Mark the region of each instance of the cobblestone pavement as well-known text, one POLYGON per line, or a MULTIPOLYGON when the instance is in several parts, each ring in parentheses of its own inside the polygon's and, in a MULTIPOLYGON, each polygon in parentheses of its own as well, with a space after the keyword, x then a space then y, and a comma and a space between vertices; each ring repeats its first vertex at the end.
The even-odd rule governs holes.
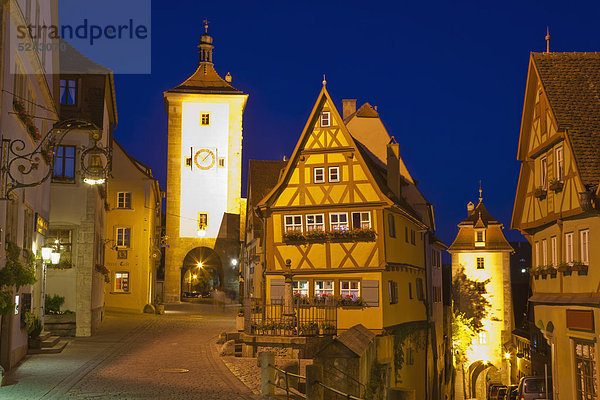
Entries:
POLYGON ((234 306, 224 312, 220 309, 216 310, 208 305, 192 305, 185 304, 168 307, 166 316, 147 316, 119 314, 108 315, 99 332, 93 338, 78 338, 73 340, 63 354, 46 356, 31 356, 12 375, 13 385, 0 388, 0 399, 193 399, 222 400, 253 399, 258 398, 228 370, 216 352, 215 340, 220 331, 234 329, 234 306), (36 371, 43 376, 41 380, 35 375, 36 371), (181 369, 188 372, 176 372, 181 369))

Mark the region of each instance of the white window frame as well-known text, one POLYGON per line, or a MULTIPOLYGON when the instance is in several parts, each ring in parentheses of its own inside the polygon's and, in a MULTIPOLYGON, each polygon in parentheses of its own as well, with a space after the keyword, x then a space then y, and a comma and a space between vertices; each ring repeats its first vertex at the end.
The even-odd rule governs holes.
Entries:
POLYGON ((335 291, 335 281, 332 279, 320 279, 314 281, 314 293, 315 297, 321 297, 330 296, 334 295, 335 291), (322 288, 317 287, 321 284, 322 288))
POLYGON ((331 115, 329 111, 322 111, 320 117, 320 126, 323 127, 330 127, 331 125, 331 115))
POLYGON ((129 281, 130 277, 130 273, 127 271, 117 271, 119 272, 115 272, 114 283, 114 292, 117 292, 126 293, 130 292, 130 285, 129 281), (127 285, 126 283, 127 288, 123 290, 123 280, 124 276, 122 275, 126 275, 127 285), (120 278, 121 288, 117 287, 117 283, 120 278))
POLYGON ((323 167, 316 167, 314 168, 313 169, 313 183, 324 183, 325 181, 325 168, 323 167), (318 172, 319 173, 321 174, 321 178, 319 180, 317 176, 318 172))
POLYGON ((121 192, 117 192, 116 197, 117 195, 117 207, 115 208, 122 209, 132 209, 132 193, 130 192, 123 191, 121 192), (123 198, 121 198, 121 195, 123 195, 123 198))
POLYGON ((488 343, 488 332, 486 331, 481 331, 478 333, 477 340, 477 344, 482 345, 487 345, 488 343))
POLYGON ((329 215, 330 229, 331 231, 336 230, 347 231, 349 228, 348 213, 330 213, 329 215), (345 222, 340 222, 339 216, 340 217, 341 216, 344 215, 345 217, 345 222), (334 219, 338 219, 335 221, 334 223, 334 219), (345 224, 345 227, 342 225, 345 224))
POLYGON ((484 247, 486 242, 486 233, 485 229, 476 229, 474 233, 475 235, 475 247, 484 247), (478 235, 481 234, 482 236, 482 240, 479 240, 478 235))
POLYGON ((310 281, 302 279, 304 280, 294 280, 293 283, 293 294, 295 295, 299 295, 303 297, 308 297, 309 295, 309 282, 310 281))
POLYGON ((372 225, 371 220, 371 212, 369 211, 359 211, 351 213, 352 229, 370 229, 372 225), (354 215, 359 213, 360 217, 360 227, 357 227, 359 228, 354 227, 354 215), (369 218, 365 220, 362 219, 365 215, 369 218))
POLYGON ((565 262, 571 264, 573 263, 573 232, 567 232, 569 233, 565 233, 565 262))
POLYGON ((303 232, 303 225, 302 221, 303 221, 302 215, 284 215, 284 233, 291 232, 303 232), (288 222, 288 220, 290 217, 292 221, 288 222))
POLYGON ((562 182, 564 179, 564 155, 563 146, 560 146, 556 148, 555 153, 555 157, 556 171, 555 171, 557 180, 562 182))
POLYGON ((328 181, 331 182, 340 182, 340 178, 339 171, 340 170, 338 166, 333 166, 335 167, 329 167, 328 170, 328 181), (335 177, 333 179, 332 177, 332 173, 334 173, 335 177))
POLYGON ((547 241, 548 240, 544 239, 542 241, 542 256, 543 264, 544 266, 548 265, 547 254, 547 241))
POLYGON ((115 239, 116 247, 119 248, 130 248, 131 246, 131 228, 129 227, 116 227, 115 232, 115 239), (122 231, 122 240, 119 239, 119 232, 122 231), (127 232, 127 243, 125 240, 125 232, 127 232))
POLYGON ((580 261, 584 264, 588 265, 589 263, 589 229, 583 229, 585 230, 580 230, 580 261))
POLYGON ((305 216, 306 222, 306 232, 321 231, 325 231, 325 221, 324 214, 308 214, 305 216), (318 222, 318 219, 320 219, 320 222, 318 222), (312 219, 312 222, 309 221, 312 219))
POLYGON ((547 176, 547 159, 548 158, 545 157, 541 158, 540 174, 541 173, 540 178, 541 176, 541 185, 543 189, 547 189, 547 181, 548 183, 547 176))
POLYGON ((537 266, 539 266, 541 265, 540 260, 540 245, 539 241, 536 241, 535 244, 535 262, 537 266))
POLYGON ((345 297, 349 296, 353 298, 357 298, 360 297, 361 288, 360 285, 360 280, 342 279, 344 280, 340 280, 340 296, 345 297), (343 287, 347 285, 347 289, 343 287))
POLYGON ((557 238, 556 236, 552 236, 551 239, 551 255, 552 265, 556 267, 558 264, 557 244, 557 238))

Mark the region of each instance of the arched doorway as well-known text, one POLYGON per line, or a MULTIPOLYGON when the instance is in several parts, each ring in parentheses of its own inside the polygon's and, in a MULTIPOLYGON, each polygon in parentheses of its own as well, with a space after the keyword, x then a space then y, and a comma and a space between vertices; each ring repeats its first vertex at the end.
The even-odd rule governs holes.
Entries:
POLYGON ((181 269, 181 300, 187 300, 197 298, 210 297, 212 291, 216 289, 222 290, 224 281, 223 267, 219 256, 213 249, 206 247, 197 247, 188 252, 184 259, 181 269))
POLYGON ((501 377, 498 369, 493 364, 482 360, 472 363, 468 370, 469 382, 469 394, 471 398, 482 399, 486 399, 488 387, 490 383, 501 383, 501 377))

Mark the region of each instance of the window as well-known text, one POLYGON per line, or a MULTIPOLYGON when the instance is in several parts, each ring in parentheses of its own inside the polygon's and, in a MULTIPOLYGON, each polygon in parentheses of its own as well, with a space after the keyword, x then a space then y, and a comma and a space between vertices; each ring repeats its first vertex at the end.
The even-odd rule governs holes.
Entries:
POLYGON ((129 192, 118 192, 117 195, 117 208, 122 209, 130 209, 131 207, 131 193, 129 192))
POLYGON ((309 284, 308 280, 297 280, 293 281, 293 294, 295 295, 304 297, 308 297, 309 291, 309 284))
POLYGON ((330 216, 330 229, 333 230, 341 230, 345 231, 348 230, 348 222, 347 213, 331 213, 330 216))
POLYGON ((8 201, 6 213, 6 224, 5 241, 7 242, 11 241, 12 242, 17 243, 18 239, 17 236, 19 221, 19 202, 18 198, 11 196, 12 198, 8 201))
POLYGON ((414 245, 416 244, 416 233, 415 231, 411 229, 411 244, 414 245))
POLYGON ((360 285, 358 280, 340 280, 340 295, 343 297, 351 297, 355 298, 360 297, 360 285))
POLYGON ((436 249, 432 249, 432 263, 433 267, 441 268, 441 253, 440 251, 436 249))
POLYGON ((542 257, 543 265, 548 265, 547 260, 547 241, 548 240, 544 239, 542 241, 542 257))
POLYGON ((334 295, 334 281, 332 280, 315 280, 315 287, 314 289, 316 298, 317 297, 323 297, 330 296, 334 295))
POLYGON ((117 292, 129 292, 129 273, 127 272, 115 272, 115 281, 114 279, 115 284, 114 291, 117 292))
POLYGON ((24 211, 23 216, 24 219, 23 224, 23 249, 33 250, 33 245, 32 247, 33 239, 33 235, 35 230, 34 227, 33 211, 28 207, 24 207, 23 210, 24 211))
POLYGON ((322 112, 320 118, 320 126, 323 127, 329 127, 330 125, 330 112, 322 112))
POLYGON ((597 391, 595 351, 595 344, 591 342, 573 339, 574 346, 575 372, 576 391, 578 400, 591 399, 596 399, 597 391))
POLYGON ((388 226, 389 236, 393 238, 397 237, 396 236, 395 225, 395 218, 393 214, 388 214, 388 226))
POLYGON ((562 181, 564 178, 564 170, 563 151, 563 147, 561 146, 562 147, 557 147, 555 151, 556 165, 556 172, 555 170, 557 180, 562 181))
POLYGON ((393 281, 388 281, 389 297, 389 302, 390 304, 394 304, 398 303, 398 286, 397 282, 393 281))
POLYGON ((219 158, 218 161, 218 167, 225 167, 225 158, 219 158))
POLYGON ((488 335, 487 331, 482 331, 478 333, 477 342, 478 345, 487 345, 488 343, 488 335))
POLYGON ((485 264, 484 257, 477 257, 476 260, 477 269, 483 269, 485 268, 485 264))
POLYGON ((52 247, 61 254, 60 261, 71 261, 72 257, 72 231, 68 229, 50 229, 46 238, 48 245, 52 247))
POLYGON ((557 248, 557 238, 558 237, 554 236, 552 237, 551 238, 551 257, 552 265, 556 267, 558 265, 557 248))
POLYGON ((198 215, 198 229, 201 230, 206 229, 208 225, 208 213, 203 213, 199 212, 198 215))
POLYGON ((565 262, 570 263, 574 262, 573 261, 573 233, 571 232, 565 234, 565 262))
POLYGON ((541 167, 540 171, 541 175, 541 184, 542 188, 546 189, 547 187, 547 160, 545 157, 541 159, 541 167))
POLYGON ((292 232, 296 231, 298 232, 302 232, 302 216, 300 215, 286 215, 284 218, 284 232, 292 232))
POLYGON ((313 183, 324 183, 325 181, 325 175, 324 177, 325 170, 323 167, 313 168, 313 183))
POLYGON ((55 149, 55 156, 52 180, 53 182, 71 183, 75 183, 75 155, 76 151, 75 146, 57 146, 55 149))
POLYGON ((412 285, 409 281, 408 286, 408 291, 409 299, 412 299, 413 298, 412 289, 412 285))
POLYGON ((417 300, 423 300, 425 299, 425 295, 423 283, 423 279, 422 278, 418 278, 417 277, 416 282, 417 300))
POLYGON ((329 167, 329 182, 338 182, 340 181, 339 172, 339 167, 329 167))
POLYGON ((306 224, 307 232, 318 231, 324 231, 324 214, 308 214, 310 215, 306 215, 306 224))
POLYGON ((201 124, 202 126, 206 126, 210 125, 210 113, 201 113, 201 124))
POLYGON ((369 229, 371 226, 370 216, 370 212, 366 211, 368 212, 352 212, 352 228, 355 229, 369 229))
POLYGON ((408 227, 405 227, 405 242, 408 243, 409 243, 408 231, 408 227))
POLYGON ((129 228, 117 228, 116 231, 116 246, 118 247, 122 247, 129 248, 130 246, 130 233, 131 229, 129 228))
POLYGON ((541 265, 540 260, 540 246, 539 242, 535 242, 535 262, 538 266, 541 265))
POLYGON ((588 263, 589 265, 589 230, 585 229, 587 230, 581 230, 580 233, 580 258, 582 263, 587 265, 588 263))
POLYGON ((77 81, 70 79, 60 79, 60 104, 67 105, 77 105, 77 81))

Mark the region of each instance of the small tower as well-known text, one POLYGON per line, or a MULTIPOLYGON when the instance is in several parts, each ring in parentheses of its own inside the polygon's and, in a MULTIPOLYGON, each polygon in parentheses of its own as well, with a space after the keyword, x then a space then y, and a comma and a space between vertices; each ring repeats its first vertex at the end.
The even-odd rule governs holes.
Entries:
POLYGON ((213 39, 208 33, 208 21, 204 20, 204 31, 199 40, 199 62, 195 73, 178 86, 164 92, 165 109, 168 115, 168 150, 166 216, 166 231, 167 241, 165 275, 165 301, 176 301, 208 292, 211 288, 232 291, 236 290, 238 282, 236 266, 239 258, 239 217, 241 210, 241 176, 242 118, 248 95, 230 85, 231 79, 224 79, 216 72, 213 62, 213 39), (210 275, 209 283, 196 277, 210 275))
MULTIPOLYGON (((511 368, 510 361, 506 356, 510 351, 511 333, 514 328, 510 279, 510 254, 514 251, 502 233, 503 225, 490 215, 483 203, 481 188, 477 207, 471 201, 467 205, 467 218, 458 224, 459 230, 456 238, 448 250, 452 256, 452 271, 453 279, 462 266, 468 279, 476 281, 489 281, 485 287, 487 292, 486 296, 491 305, 487 318, 483 320, 484 329, 478 336, 467 356, 468 360, 464 367, 465 374, 466 392, 470 398, 485 398, 488 382, 500 382, 506 385, 517 382, 510 382, 511 368)), ((463 390, 457 386, 456 399, 463 399, 463 390)), ((464 382, 457 377, 457 382, 464 382)))

